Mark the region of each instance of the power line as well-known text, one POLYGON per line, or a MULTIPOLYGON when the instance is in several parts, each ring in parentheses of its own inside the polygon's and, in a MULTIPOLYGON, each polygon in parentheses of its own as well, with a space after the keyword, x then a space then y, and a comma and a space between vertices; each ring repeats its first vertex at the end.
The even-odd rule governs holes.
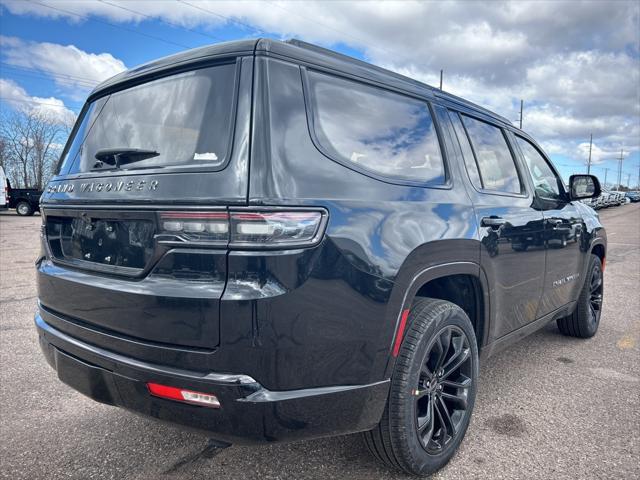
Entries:
POLYGON ((289 10, 280 5, 273 2, 269 0, 265 0, 265 3, 269 3, 274 6, 286 12, 297 16, 310 23, 313 23, 320 26, 338 33, 343 36, 349 37, 359 42, 363 45, 371 49, 386 53, 391 55, 395 55, 395 53, 383 47, 370 45, 370 41, 365 39, 346 32, 340 30, 323 23, 317 21, 304 16, 294 11, 289 10))
POLYGON ((172 45, 184 48, 192 48, 192 46, 187 45, 175 42, 139 31, 135 29, 131 29, 123 26, 102 20, 85 16, 68 10, 56 7, 33 0, 27 0, 31 3, 37 4, 44 7, 70 15, 72 15, 87 21, 96 22, 143 36, 172 45))
MULTIPOLYGON (((5 72, 9 75, 14 75, 46 79, 52 78, 67 82, 72 82, 77 84, 83 87, 92 88, 98 83, 91 83, 72 78, 65 77, 57 74, 51 73, 45 71, 41 71, 34 69, 23 68, 10 65, 8 65, 3 68, 8 69, 15 69, 19 71, 15 72, 5 72)), ((0 64, 4 64, 2 61, 0 64)))
POLYGON ((115 4, 105 0, 97 0, 100 2, 111 6, 146 18, 155 20, 170 26, 174 28, 177 28, 206 37, 216 40, 222 41, 223 39, 219 37, 201 32, 183 26, 154 16, 139 12, 123 6, 115 4))
POLYGON ((63 73, 51 72, 47 70, 43 70, 31 67, 27 67, 20 65, 16 65, 6 62, 0 61, 0 65, 3 65, 9 68, 17 69, 36 72, 45 74, 56 77, 64 78, 72 80, 76 80, 80 82, 91 83, 94 85, 98 83, 96 80, 85 77, 81 77, 63 73))
MULTIPOLYGON (((18 72, 6 72, 7 76, 16 76, 30 78, 47 79, 51 79, 47 75, 35 73, 29 73, 20 71, 18 72)), ((91 88, 94 85, 90 85, 74 82, 81 87, 91 88)), ((71 81, 68 79, 63 79, 67 82, 71 81)))
POLYGON ((266 32, 258 28, 246 23, 242 22, 231 17, 226 16, 210 10, 200 6, 201 5, 195 5, 191 3, 184 0, 176 0, 176 1, 184 4, 201 11, 209 14, 240 25, 250 29, 258 33, 262 34, 266 34, 266 32))
POLYGON ((60 108, 65 108, 73 111, 77 113, 78 108, 65 105, 36 101, 37 100, 20 99, 5 97, 0 97, 1 100, 9 102, 13 102, 33 104, 37 105, 50 106, 60 108))

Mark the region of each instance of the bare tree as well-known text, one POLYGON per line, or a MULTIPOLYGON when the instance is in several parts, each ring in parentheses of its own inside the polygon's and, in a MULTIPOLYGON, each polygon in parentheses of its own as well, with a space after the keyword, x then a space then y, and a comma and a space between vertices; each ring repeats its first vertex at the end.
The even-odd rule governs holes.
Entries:
POLYGON ((12 185, 19 187, 31 187, 41 189, 45 186, 53 172, 60 149, 69 132, 68 121, 61 122, 60 118, 40 109, 29 111, 13 111, 5 112, 0 119, 0 150, 1 160, 7 174, 12 179, 12 185))

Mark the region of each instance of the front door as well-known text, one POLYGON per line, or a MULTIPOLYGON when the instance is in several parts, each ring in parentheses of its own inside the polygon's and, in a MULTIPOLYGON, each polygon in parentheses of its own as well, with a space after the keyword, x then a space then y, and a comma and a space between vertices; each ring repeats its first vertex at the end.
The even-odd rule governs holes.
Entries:
POLYGON ((528 324, 536 319, 543 287, 545 258, 543 213, 533 207, 534 196, 520 172, 524 166, 515 160, 503 129, 493 124, 471 116, 450 111, 449 117, 453 126, 473 189, 469 189, 478 223, 481 242, 481 265, 491 286, 490 298, 492 315, 490 327, 490 341, 499 338, 528 324))
POLYGON ((524 159, 535 188, 535 205, 543 213, 545 226, 546 269, 543 292, 538 315, 540 317, 550 313, 576 299, 584 279, 580 278, 585 259, 589 252, 581 240, 585 228, 580 210, 569 199, 559 175, 539 148, 527 139, 516 135, 516 143, 524 159))

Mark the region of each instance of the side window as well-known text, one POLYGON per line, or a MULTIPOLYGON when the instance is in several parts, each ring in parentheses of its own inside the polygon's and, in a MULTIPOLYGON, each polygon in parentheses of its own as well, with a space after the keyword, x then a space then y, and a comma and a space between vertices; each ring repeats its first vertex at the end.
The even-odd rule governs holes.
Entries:
POLYGON ((563 200, 561 181, 552 169, 546 160, 537 149, 537 148, 528 141, 523 138, 516 136, 517 143, 523 155, 535 187, 535 191, 537 196, 543 199, 559 200, 563 200))
POLYGON ((505 137, 500 128, 485 122, 467 116, 461 115, 474 151, 482 183, 484 189, 510 193, 522 193, 522 187, 516 166, 505 137))
POLYGON ((449 116, 453 125, 464 159, 465 165, 472 183, 476 188, 481 189, 483 188, 478 168, 470 143, 459 115, 455 112, 450 112, 449 116))
POLYGON ((348 165, 352 165, 379 175, 406 180, 441 184, 445 182, 445 169, 436 130, 428 103, 379 88, 317 72, 309 71, 308 76, 314 133, 322 149, 329 157, 348 165))

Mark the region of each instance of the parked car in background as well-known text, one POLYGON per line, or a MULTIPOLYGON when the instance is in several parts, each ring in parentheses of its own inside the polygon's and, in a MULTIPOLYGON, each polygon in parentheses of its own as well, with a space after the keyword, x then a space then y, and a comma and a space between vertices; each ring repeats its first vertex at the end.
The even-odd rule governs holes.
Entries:
MULTIPOLYGON (((537 142, 512 122, 468 101, 390 71, 302 42, 259 39, 224 43, 183 52, 122 73, 98 86, 90 95, 64 149, 56 173, 43 195, 42 253, 37 261, 38 305, 35 321, 43 354, 62 381, 95 400, 205 431, 221 445, 292 440, 361 432, 372 453, 389 466, 414 475, 428 475, 446 464, 460 445, 469 424, 478 386, 480 353, 485 357, 554 321, 566 336, 588 338, 596 334, 601 316, 606 234, 595 212, 578 201, 600 194, 597 177, 573 174, 566 189, 557 170, 537 142)), ((541 377, 556 373, 540 364, 541 377)))
POLYGON ((8 196, 8 181, 6 177, 5 172, 2 166, 0 166, 0 209, 4 209, 7 208, 8 196))
POLYGON ((599 201, 598 201, 600 197, 596 198, 590 198, 582 200, 582 203, 596 210, 600 208, 599 201))
POLYGON ((7 208, 15 208, 18 215, 25 216, 29 216, 40 210, 39 202, 42 194, 41 190, 34 188, 12 188, 9 181, 7 180, 8 201, 7 208))
POLYGON ((612 192, 608 190, 604 189, 602 189, 602 194, 601 192, 603 207, 606 208, 611 207, 617 205, 617 202, 616 195, 612 192))
POLYGON ((623 204, 626 203, 626 192, 620 191, 612 191, 611 193, 615 194, 615 199, 618 206, 623 204))
POLYGON ((628 198, 630 202, 640 202, 640 192, 636 191, 630 191, 625 193, 627 199, 628 198))

